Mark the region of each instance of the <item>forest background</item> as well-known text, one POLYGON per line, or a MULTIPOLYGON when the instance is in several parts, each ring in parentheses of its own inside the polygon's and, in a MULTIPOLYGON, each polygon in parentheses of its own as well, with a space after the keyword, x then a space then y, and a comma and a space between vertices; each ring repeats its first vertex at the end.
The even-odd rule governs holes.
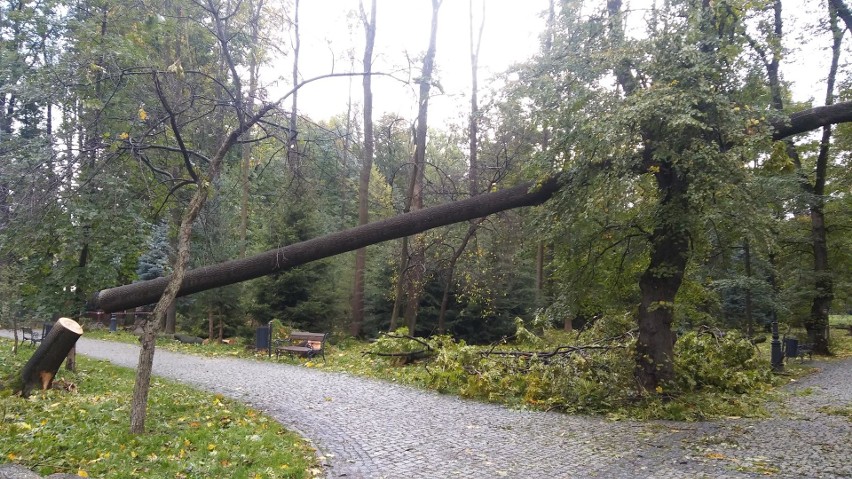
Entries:
MULTIPOLYGON (((32 318, 82 313, 91 295, 106 288, 167 275, 188 264, 190 268, 243 257, 411 211, 552 178, 566 184, 543 207, 508 211, 303 265, 270 276, 185 297, 171 304, 161 327, 214 336, 249 335, 254 326, 276 319, 298 328, 369 337, 405 324, 416 336, 447 332, 470 343, 489 343, 514 334, 518 319, 572 329, 609 317, 629 317, 639 323, 639 369, 671 355, 672 333, 704 324, 740 328, 750 334, 776 317, 784 323, 806 326, 820 347, 829 312, 849 311, 850 217, 849 132, 848 121, 848 9, 843 2, 663 2, 632 7, 625 2, 543 4, 534 55, 479 86, 479 52, 488 50, 489 11, 515 8, 501 2, 466 2, 465 43, 437 47, 443 9, 461 2, 422 2, 432 11, 384 20, 389 23, 425 25, 422 51, 364 48, 360 41, 382 36, 382 3, 349 6, 346 42, 328 42, 328 61, 306 58, 300 42, 320 29, 299 20, 299 2, 231 1, 14 1, 2 3, 0 106, 0 315, 32 318), (346 95, 333 115, 302 110, 300 100, 327 87, 346 95), (443 50, 466 51, 469 90, 459 95, 457 65, 442 67, 443 50), (431 102, 443 96, 467 107, 426 123, 431 102), (841 115, 800 127, 795 114, 822 105, 841 115), (395 89, 411 94, 387 94, 398 107, 373 116, 372 101, 395 89), (790 78, 807 85, 817 99, 794 96, 790 78)), ((644 384, 652 387, 667 374, 646 370, 644 384)))

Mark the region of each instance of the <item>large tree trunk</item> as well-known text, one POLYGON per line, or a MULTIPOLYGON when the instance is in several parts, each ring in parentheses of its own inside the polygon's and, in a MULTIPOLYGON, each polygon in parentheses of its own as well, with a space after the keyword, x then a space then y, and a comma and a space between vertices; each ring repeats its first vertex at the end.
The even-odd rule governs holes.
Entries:
MULTIPOLYGON (((369 221, 369 188, 374 150, 373 123, 372 112, 373 104, 371 82, 372 61, 376 27, 376 0, 372 0, 371 10, 368 18, 361 2, 361 19, 365 30, 366 42, 363 60, 364 75, 362 82, 364 103, 363 108, 364 131, 363 152, 359 183, 358 210, 359 226, 366 225, 369 221)), ((351 304, 352 319, 350 325, 350 334, 355 337, 360 336, 362 326, 364 322, 364 300, 366 257, 366 247, 356 250, 353 292, 351 304)))
POLYGON ((59 318, 53 326, 50 332, 42 341, 39 347, 26 364, 22 370, 21 377, 22 381, 21 388, 22 397, 27 397, 36 388, 44 390, 48 389, 61 365, 75 345, 83 331, 79 324, 70 318, 59 318))
MULTIPOLYGON (((540 204, 550 198, 558 189, 563 178, 570 182, 569 175, 560 175, 539 183, 527 183, 495 192, 402 215, 287 246, 242 259, 233 260, 189 271, 185 275, 178 296, 182 296, 255 278, 281 271, 319 259, 355 250, 361 247, 400 238, 441 226, 466 221, 509 209, 540 204)), ((94 295, 89 304, 89 309, 101 309, 107 312, 153 303, 160 297, 172 276, 102 290, 94 295)))
MULTIPOLYGON (((825 212, 825 194, 832 130, 831 125, 825 125, 823 129, 819 152, 817 160, 810 211, 812 244, 814 256, 814 277, 815 293, 812 300, 811 313, 805 325, 809 335, 813 340, 813 352, 820 354, 830 354, 828 338, 829 316, 834 294, 833 279, 829 265, 825 212)), ((833 34, 832 59, 827 82, 826 105, 832 105, 834 101, 834 90, 843 32, 838 26, 837 11, 831 11, 831 29, 833 34)), ((830 10, 837 7, 832 3, 830 10)))
POLYGON ((682 175, 672 169, 672 165, 661 165, 661 171, 655 174, 659 195, 660 213, 655 227, 650 237, 651 248, 649 265, 640 278, 641 300, 638 321, 639 331, 636 349, 636 378, 642 388, 652 391, 674 379, 673 347, 675 338, 671 326, 673 322, 675 298, 682 283, 689 254, 688 228, 684 221, 687 216, 688 203, 687 198, 688 182, 682 175))

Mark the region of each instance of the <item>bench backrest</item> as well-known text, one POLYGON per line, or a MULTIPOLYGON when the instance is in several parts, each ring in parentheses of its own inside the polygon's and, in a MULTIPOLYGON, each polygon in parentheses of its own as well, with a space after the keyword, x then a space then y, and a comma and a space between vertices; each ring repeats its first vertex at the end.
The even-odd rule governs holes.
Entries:
POLYGON ((26 327, 21 327, 23 335, 26 339, 28 337, 32 337, 33 333, 33 332, 32 328, 26 327))
POLYGON ((308 332, 294 331, 289 334, 290 342, 298 342, 305 341, 313 350, 319 350, 323 349, 325 341, 328 335, 327 333, 314 333, 308 332))

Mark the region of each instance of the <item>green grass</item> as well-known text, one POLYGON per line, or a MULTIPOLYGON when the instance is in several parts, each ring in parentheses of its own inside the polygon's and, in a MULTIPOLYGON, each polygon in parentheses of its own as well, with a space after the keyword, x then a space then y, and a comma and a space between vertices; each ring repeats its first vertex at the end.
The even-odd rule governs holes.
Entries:
POLYGON ((846 417, 850 421, 852 421, 852 404, 839 407, 833 407, 826 406, 819 409, 822 412, 826 414, 846 417))
MULTIPOLYGON (((0 413, 3 419, 0 429, 0 462, 19 463, 43 475, 59 472, 106 478, 144 477, 201 478, 219 477, 248 478, 309 478, 321 475, 314 449, 305 441, 265 415, 223 397, 201 392, 157 378, 152 381, 146 425, 147 434, 129 435, 129 409, 135 372, 103 362, 78 356, 78 370, 74 373, 61 369, 54 384, 67 387, 34 393, 28 400, 5 392, 0 399, 0 413)), ((11 354, 11 342, 4 340, 0 342, 0 378, 18 373, 33 349, 27 346, 21 347, 17 357, 11 354)))
POLYGON ((831 326, 842 326, 847 327, 852 326, 852 315, 829 315, 829 322, 831 326))

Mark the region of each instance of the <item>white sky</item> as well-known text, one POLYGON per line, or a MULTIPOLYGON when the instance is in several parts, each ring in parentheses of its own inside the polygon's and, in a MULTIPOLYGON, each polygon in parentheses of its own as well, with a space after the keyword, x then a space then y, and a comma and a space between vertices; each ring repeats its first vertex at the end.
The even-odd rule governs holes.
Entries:
MULTIPOLYGON (((303 79, 331 72, 360 71, 365 39, 359 18, 350 16, 358 7, 358 0, 302 0, 300 7, 300 28, 301 38, 300 69, 303 79), (354 53, 355 66, 351 69, 346 50, 354 53)), ((488 78, 529 57, 537 51, 539 33, 543 31, 545 22, 540 13, 547 9, 548 0, 485 0, 485 21, 479 65, 479 80, 481 88, 486 87, 488 78)), ((440 10, 436 60, 437 77, 445 92, 442 96, 433 88, 429 111, 430 123, 446 121, 466 111, 470 84, 469 13, 468 0, 444 0, 440 10)), ((407 56, 411 58, 413 70, 419 71, 422 62, 421 58, 428 46, 431 17, 431 0, 378 0, 374 72, 396 72, 407 80, 408 61, 407 56)), ((346 113, 350 81, 346 79, 321 80, 299 92, 299 110, 317 120, 346 113)), ((373 83, 375 119, 385 112, 395 112, 408 119, 416 118, 416 86, 406 86, 392 79, 375 77, 373 83)), ((274 67, 276 75, 284 75, 283 84, 289 85, 292 68, 292 57, 287 57, 274 67)), ((351 80, 353 102, 360 104, 362 99, 360 77, 351 80)), ((477 25, 482 15, 482 0, 474 0, 474 21, 477 25)), ((364 0, 368 9, 370 0, 364 0)))
MULTIPOLYGON (((300 70, 303 79, 331 72, 360 71, 364 45, 364 33, 357 14, 358 0, 301 0, 300 29, 302 40, 300 70), (354 56, 355 64, 351 67, 348 52, 354 56)), ((491 76, 529 58, 539 48, 539 36, 545 26, 544 14, 549 0, 474 0, 474 21, 477 26, 485 3, 485 23, 480 54, 479 71, 480 88, 484 91, 491 76)), ((444 0, 440 12, 436 62, 438 79, 446 93, 441 96, 433 87, 429 113, 431 126, 463 118, 467 110, 470 84, 469 19, 469 0, 444 0)), ((418 71, 421 64, 420 57, 428 46, 432 0, 378 0, 374 72, 394 72, 406 79, 410 56, 413 71, 418 71)), ((824 2, 813 0, 784 0, 786 40, 791 51, 781 68, 785 79, 794 81, 794 99, 802 102, 814 97, 816 104, 822 104, 825 96, 824 81, 827 71, 829 39, 815 37, 804 32, 824 14, 824 2)), ((360 78, 323 80, 308 86, 299 92, 299 111, 318 120, 345 114, 350 90, 353 103, 360 104, 362 99, 360 78)), ((392 79, 375 77, 373 84, 375 119, 385 112, 395 112, 408 120, 416 117, 416 85, 404 85, 392 79)), ((275 76, 282 76, 281 85, 291 84, 292 59, 290 55, 271 67, 275 76)), ((627 0, 635 8, 648 0, 627 0)))

